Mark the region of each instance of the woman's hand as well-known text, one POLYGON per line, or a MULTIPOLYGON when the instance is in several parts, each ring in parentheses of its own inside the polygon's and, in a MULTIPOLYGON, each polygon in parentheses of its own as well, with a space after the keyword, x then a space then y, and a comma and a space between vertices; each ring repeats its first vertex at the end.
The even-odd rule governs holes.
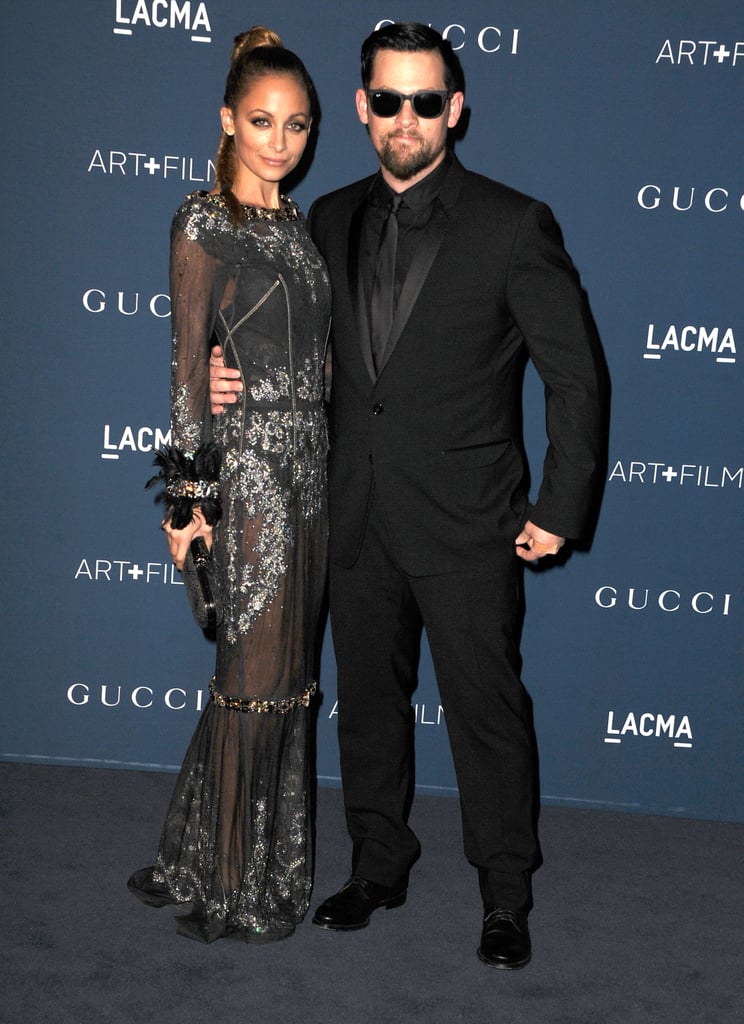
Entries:
POLYGON ((198 536, 204 537, 207 547, 211 549, 213 538, 213 527, 207 524, 200 508, 196 506, 194 510, 191 522, 185 527, 179 530, 171 528, 170 519, 165 519, 162 524, 162 528, 166 534, 170 553, 174 563, 178 569, 182 571, 191 542, 198 536))

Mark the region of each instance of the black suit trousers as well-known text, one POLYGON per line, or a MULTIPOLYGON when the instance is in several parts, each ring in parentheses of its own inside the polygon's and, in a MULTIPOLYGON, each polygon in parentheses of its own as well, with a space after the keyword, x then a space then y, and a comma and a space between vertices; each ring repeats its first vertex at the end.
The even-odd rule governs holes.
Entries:
POLYGON ((536 830, 537 796, 536 751, 530 701, 520 679, 519 635, 521 626, 523 568, 511 545, 505 545, 503 558, 477 570, 416 577, 402 569, 380 500, 374 499, 360 556, 351 568, 331 564, 330 576, 331 623, 338 670, 338 715, 342 778, 348 829, 353 842, 352 873, 386 885, 405 884, 420 847, 407 822, 415 779, 413 693, 415 689, 422 627, 426 629, 450 741, 460 794, 465 855, 478 869, 484 905, 528 909, 531 905, 530 876, 540 860, 536 830))

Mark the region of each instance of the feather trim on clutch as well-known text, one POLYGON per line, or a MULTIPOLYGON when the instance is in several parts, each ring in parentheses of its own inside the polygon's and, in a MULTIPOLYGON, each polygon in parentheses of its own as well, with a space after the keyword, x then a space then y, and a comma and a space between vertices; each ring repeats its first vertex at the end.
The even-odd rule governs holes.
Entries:
POLYGON ((168 507, 168 517, 174 529, 182 529, 188 525, 193 516, 193 511, 196 506, 200 508, 208 525, 215 526, 219 521, 222 513, 219 478, 221 452, 212 442, 201 446, 194 454, 188 454, 173 446, 166 446, 156 454, 153 464, 161 470, 144 485, 148 488, 162 481, 166 486, 157 499, 164 501, 168 507))

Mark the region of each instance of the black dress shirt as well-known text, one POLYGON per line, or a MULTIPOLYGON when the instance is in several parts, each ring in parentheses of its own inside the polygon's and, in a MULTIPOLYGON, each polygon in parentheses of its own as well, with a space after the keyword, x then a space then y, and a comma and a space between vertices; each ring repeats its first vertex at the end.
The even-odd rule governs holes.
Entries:
MULTIPOLYGON (((430 174, 410 188, 399 194, 403 202, 397 215, 398 225, 398 240, 395 269, 395 288, 393 301, 395 309, 403 285, 425 228, 429 221, 438 195, 452 160, 451 152, 447 151, 445 158, 430 174)), ((379 173, 368 195, 362 231, 360 258, 360 270, 367 310, 369 316, 371 293, 381 232, 395 194, 379 173)))

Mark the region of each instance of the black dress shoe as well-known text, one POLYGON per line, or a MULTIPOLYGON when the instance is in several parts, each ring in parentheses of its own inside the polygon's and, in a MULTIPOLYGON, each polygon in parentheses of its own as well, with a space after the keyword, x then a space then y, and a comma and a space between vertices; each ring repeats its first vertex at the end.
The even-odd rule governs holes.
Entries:
POLYGON ((389 887, 354 876, 339 892, 329 898, 317 908, 312 920, 315 925, 332 930, 354 930, 364 928, 369 924, 370 916, 376 909, 383 908, 390 909, 401 906, 406 901, 406 888, 389 887))
POLYGON ((531 958, 531 943, 526 914, 520 912, 501 908, 497 908, 485 914, 478 956, 481 961, 490 966, 506 970, 520 969, 528 964, 531 958))

